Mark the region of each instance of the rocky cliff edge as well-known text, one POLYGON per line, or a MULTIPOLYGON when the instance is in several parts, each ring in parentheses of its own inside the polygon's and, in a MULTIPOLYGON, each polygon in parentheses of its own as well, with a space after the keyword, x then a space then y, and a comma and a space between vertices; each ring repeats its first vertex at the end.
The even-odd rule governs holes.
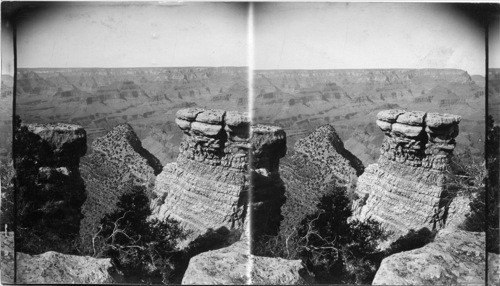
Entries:
POLYGON ((459 134, 458 125, 460 121, 460 116, 445 114, 429 113, 418 111, 386 110, 378 113, 377 125, 383 131, 385 136, 381 149, 381 154, 377 164, 369 165, 358 181, 356 192, 359 198, 354 205, 355 213, 362 219, 371 218, 382 222, 386 229, 402 234, 411 229, 417 230, 424 227, 431 229, 439 229, 444 227, 448 221, 453 220, 458 223, 452 215, 460 215, 448 213, 446 202, 446 180, 449 169, 449 163, 455 147, 455 137, 459 134))
MULTIPOLYGON (((176 123, 184 133, 176 162, 167 164, 157 179, 152 203, 153 215, 160 219, 169 217, 180 221, 184 227, 192 232, 192 238, 211 229, 224 228, 242 231, 247 211, 251 174, 258 173, 269 179, 276 177, 279 165, 279 160, 286 153, 286 134, 280 127, 261 125, 251 126, 247 113, 211 109, 189 108, 180 110, 176 114, 176 123)), ((262 204, 279 205, 271 209, 278 212, 283 194, 278 192, 271 192, 263 196, 255 196, 262 204)), ((280 215, 272 213, 265 217, 271 220, 280 215)), ((262 221, 258 225, 265 229, 269 223, 262 221)))

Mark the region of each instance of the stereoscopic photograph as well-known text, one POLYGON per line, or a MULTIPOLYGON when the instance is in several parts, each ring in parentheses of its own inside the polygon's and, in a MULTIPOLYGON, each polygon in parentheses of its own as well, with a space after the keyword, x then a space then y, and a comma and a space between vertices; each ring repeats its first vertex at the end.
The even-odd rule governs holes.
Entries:
POLYGON ((497 285, 500 281, 499 233, 500 117, 500 4, 435 3, 159 2, 2 2, 1 46, 2 78, 0 103, 1 243, 1 283, 6 284, 165 284, 282 285, 311 284, 424 285, 497 285))

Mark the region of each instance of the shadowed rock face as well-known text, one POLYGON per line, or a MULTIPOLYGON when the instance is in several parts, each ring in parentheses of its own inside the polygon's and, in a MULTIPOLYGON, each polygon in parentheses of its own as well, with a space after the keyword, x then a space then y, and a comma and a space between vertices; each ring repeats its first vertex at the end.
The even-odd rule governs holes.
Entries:
MULTIPOLYGON (((208 110, 196 108, 190 108, 177 111, 175 122, 184 133, 183 140, 180 145, 177 161, 166 165, 161 173, 157 178, 152 205, 153 215, 161 219, 169 217, 177 220, 195 236, 203 233, 210 228, 215 229, 223 227, 233 230, 242 231, 247 210, 250 175, 255 182, 263 178, 272 182, 276 179, 279 160, 286 151, 286 139, 284 131, 277 127, 261 125, 251 126, 246 113, 218 110, 208 110)), ((279 207, 283 195, 279 192, 264 192, 255 190, 254 208, 257 216, 260 210, 272 210, 277 213, 268 214, 267 219, 279 218, 279 207), (266 204, 279 206, 263 208, 259 207, 266 204)), ((260 220, 259 227, 263 229, 267 228, 268 223, 260 220)))
POLYGON ((373 218, 383 223, 386 228, 396 232, 403 233, 410 229, 418 229, 425 227, 431 229, 442 228, 450 217, 446 217, 447 210, 444 204, 444 197, 446 190, 446 172, 449 167, 449 161, 455 146, 455 138, 458 134, 459 116, 446 114, 427 113, 418 111, 386 110, 378 113, 377 124, 385 135, 381 150, 381 155, 377 164, 370 165, 359 179, 356 191, 360 198, 354 205, 355 213, 362 218, 373 218))
MULTIPOLYGON (((439 232, 433 242, 421 248, 392 255, 384 259, 373 280, 373 285, 454 285, 460 284, 475 285, 485 285, 485 234, 482 232, 470 232, 458 230, 450 230, 446 229, 439 232)), ((488 285, 498 285, 499 281, 498 272, 498 254, 489 253, 490 269, 492 275, 489 276, 488 285)))
POLYGON ((86 197, 84 183, 80 176, 79 167, 80 158, 86 153, 86 132, 80 125, 60 124, 28 124, 22 125, 20 130, 16 132, 15 147, 16 175, 19 198, 18 209, 18 225, 21 231, 19 246, 21 250, 36 252, 60 249, 62 242, 68 242, 78 233, 81 217, 81 207, 86 197))

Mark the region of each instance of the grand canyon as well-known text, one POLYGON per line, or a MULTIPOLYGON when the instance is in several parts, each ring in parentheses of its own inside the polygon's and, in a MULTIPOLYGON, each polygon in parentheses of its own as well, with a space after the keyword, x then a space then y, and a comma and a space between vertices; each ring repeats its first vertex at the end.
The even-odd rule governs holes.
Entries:
MULTIPOLYGON (((491 234, 477 226, 478 205, 484 197, 486 121, 485 78, 459 69, 253 70, 253 86, 248 87, 249 71, 243 67, 181 67, 177 68, 117 68, 17 69, 15 119, 11 117, 13 77, 2 75, 2 142, 2 187, 2 198, 14 189, 10 181, 15 174, 19 190, 18 237, 14 246, 12 232, 1 234, 6 259, 2 259, 2 280, 13 281, 13 247, 17 249, 17 283, 129 283, 236 284, 301 284, 305 283, 420 284, 498 283, 499 266, 498 248, 484 242, 491 234), (145 269, 130 267, 130 253, 141 253, 146 246, 165 251, 164 256, 150 255, 140 261, 145 269), (126 214, 134 211, 150 229, 132 229, 135 220, 126 214), (14 156, 11 149, 12 124, 15 124, 14 156), (12 156, 18 169, 12 169, 12 156), (120 220, 128 222, 120 228, 120 220)), ((488 107, 498 129, 498 70, 491 70, 488 107)))

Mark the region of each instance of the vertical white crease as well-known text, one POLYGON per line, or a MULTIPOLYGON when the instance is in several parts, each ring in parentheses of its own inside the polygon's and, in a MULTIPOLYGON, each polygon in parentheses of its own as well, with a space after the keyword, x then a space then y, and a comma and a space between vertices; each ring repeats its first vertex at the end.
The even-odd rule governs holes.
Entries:
MULTIPOLYGON (((248 114, 251 125, 253 124, 254 98, 253 82, 254 76, 254 25, 253 3, 251 1, 248 7, 247 30, 247 48, 248 80, 248 114)), ((247 252, 248 256, 247 271, 247 285, 252 285, 253 284, 252 280, 253 258, 251 254, 252 246, 252 211, 253 197, 252 193, 253 191, 251 178, 251 174, 249 174, 250 183, 248 197, 248 221, 246 231, 246 236, 248 240, 248 247, 247 252)), ((252 161, 252 151, 250 148, 248 173, 251 171, 252 161)))

